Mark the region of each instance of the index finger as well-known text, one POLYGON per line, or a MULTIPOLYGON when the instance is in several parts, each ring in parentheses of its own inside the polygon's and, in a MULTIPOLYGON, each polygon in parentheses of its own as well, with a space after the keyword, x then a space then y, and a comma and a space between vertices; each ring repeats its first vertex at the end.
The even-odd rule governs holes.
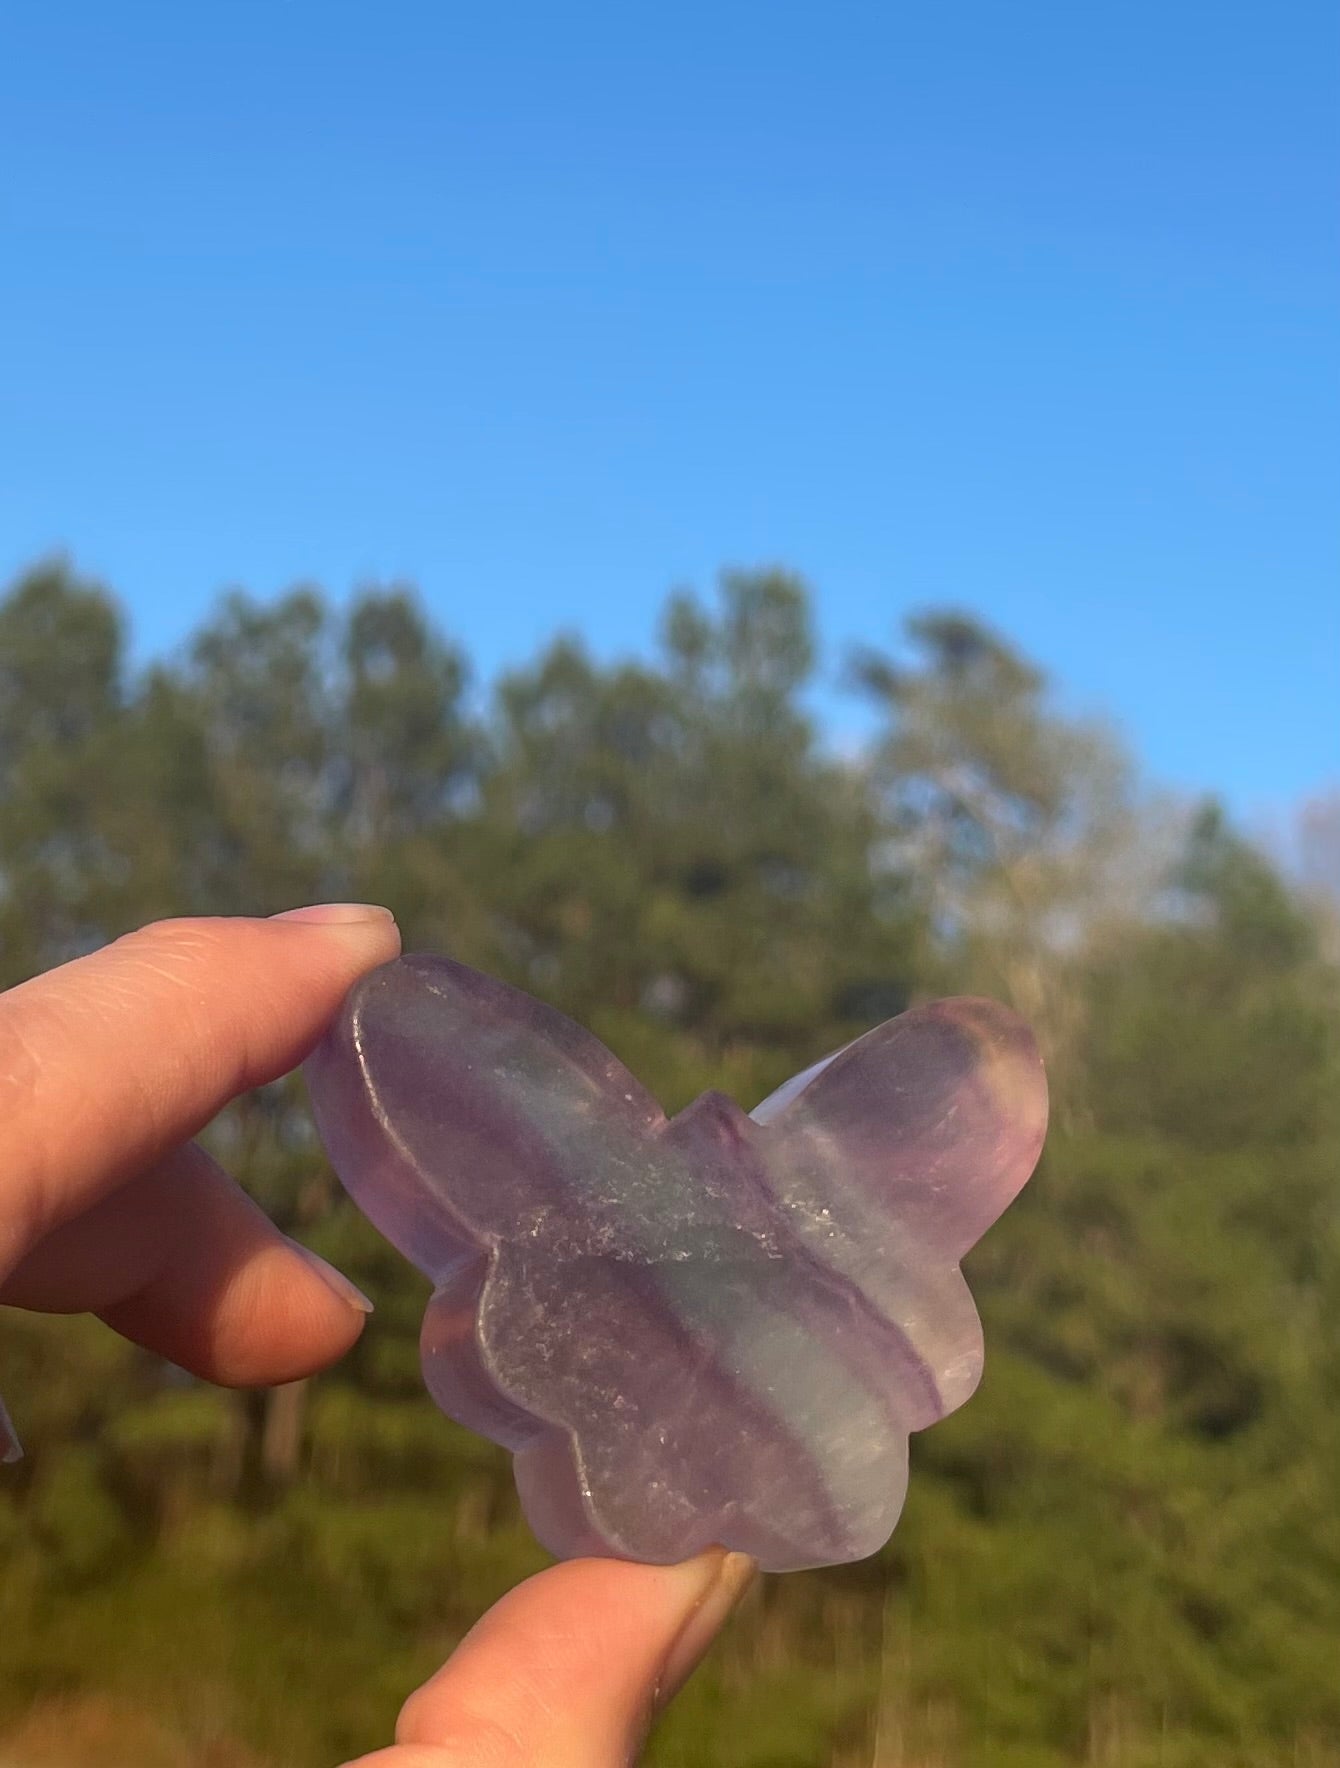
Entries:
POLYGON ((325 905, 268 920, 220 918, 174 920, 155 924, 0 995, 0 1113, 5 1145, 0 1177, 0 1276, 55 1228, 198 1132, 233 1096, 289 1072, 307 1055, 356 977, 399 951, 399 936, 389 911, 361 905, 325 905))

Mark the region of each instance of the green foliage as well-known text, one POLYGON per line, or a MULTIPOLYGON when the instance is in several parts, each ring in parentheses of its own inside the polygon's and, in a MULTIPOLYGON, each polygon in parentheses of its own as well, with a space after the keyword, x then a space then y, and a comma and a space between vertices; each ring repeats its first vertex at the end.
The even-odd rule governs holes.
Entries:
MULTIPOLYGON (((231 596, 178 661, 132 673, 115 604, 57 563, 28 573, 0 604, 0 982, 8 984, 158 914, 271 910, 329 896, 388 901, 409 938, 501 973, 588 1021, 675 1108, 709 1085, 751 1102, 804 1063, 925 992, 985 987, 1008 995, 1038 1022, 1059 1085, 1056 1124, 1039 1177, 970 1260, 990 1347, 981 1394, 916 1444, 909 1510, 889 1549, 864 1565, 767 1581, 662 1728, 650 1752, 659 1768, 1155 1768, 1280 1768, 1340 1762, 1340 1512, 1334 1502, 1340 1453, 1340 989, 1309 911, 1212 807, 1191 820, 1171 869, 1111 738, 1057 715, 1041 675, 1003 639, 953 612, 910 621, 899 660, 863 652, 855 671, 882 724, 858 762, 826 754, 803 709, 817 657, 805 586, 781 572, 727 574, 715 603, 673 597, 653 661, 604 665, 566 638, 473 701, 465 661, 401 588, 365 592, 341 615, 309 589, 267 606, 231 596)), ((29 1454, 0 1484, 0 1761, 65 1768, 75 1759, 251 1768, 327 1763, 385 1740, 398 1703, 492 1599, 543 1561, 519 1517, 505 1455, 440 1418, 422 1395, 415 1343, 426 1289, 339 1198, 292 1082, 241 1101, 209 1132, 213 1146, 288 1230, 301 1233, 374 1295, 378 1310, 356 1351, 321 1381, 240 1399, 193 1384, 86 1322, 5 1316, 2 1384, 29 1454)))

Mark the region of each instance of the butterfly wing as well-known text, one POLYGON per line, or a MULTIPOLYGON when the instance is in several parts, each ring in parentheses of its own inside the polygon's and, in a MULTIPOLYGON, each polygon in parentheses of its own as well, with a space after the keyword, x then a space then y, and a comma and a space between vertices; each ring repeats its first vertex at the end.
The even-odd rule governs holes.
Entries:
POLYGON ((318 1129, 345 1186, 366 1216, 425 1274, 440 1284, 462 1258, 470 1259, 499 1243, 554 1229, 561 1214, 573 1220, 588 1202, 599 1214, 599 1197, 571 1196, 571 1182, 591 1170, 600 1145, 634 1146, 665 1118, 657 1102, 597 1038, 565 1016, 522 992, 446 958, 414 955, 381 967, 355 985, 338 1020, 305 1068, 318 1129))
POLYGON ((982 1357, 980 1324, 957 1264, 1013 1198, 1033 1171, 1046 1133, 1047 1091, 1041 1059, 1028 1027, 1011 1010, 989 1000, 961 998, 931 1003, 890 1020, 787 1083, 751 1114, 769 1131, 769 1178, 796 1239, 858 1293, 906 1346, 919 1379, 906 1383, 899 1402, 911 1428, 922 1428, 963 1402, 978 1382, 982 1357))

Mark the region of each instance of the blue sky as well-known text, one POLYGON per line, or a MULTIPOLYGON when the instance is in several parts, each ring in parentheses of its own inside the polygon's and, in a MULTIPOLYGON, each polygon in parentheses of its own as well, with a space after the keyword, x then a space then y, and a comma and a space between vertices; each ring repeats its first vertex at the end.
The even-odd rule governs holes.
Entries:
MULTIPOLYGON (((720 564, 783 561, 811 578, 830 663, 852 639, 886 640, 909 607, 947 601, 976 608, 1053 671, 1073 704, 1116 716, 1155 774, 1181 788, 1216 787, 1248 815, 1340 778, 1340 332, 1340 251, 1334 213, 1340 18, 1330 4, 926 5, 487 5, 234 0, 190 5, 18 3, 5 10, 0 77, 0 574, 60 546, 125 598, 141 655, 177 644, 227 583, 269 594, 300 578, 346 593, 358 579, 408 575, 487 675, 565 626, 606 654, 647 648, 666 588, 709 583, 720 564)), ((856 729, 850 707, 822 697, 837 736, 856 729)))

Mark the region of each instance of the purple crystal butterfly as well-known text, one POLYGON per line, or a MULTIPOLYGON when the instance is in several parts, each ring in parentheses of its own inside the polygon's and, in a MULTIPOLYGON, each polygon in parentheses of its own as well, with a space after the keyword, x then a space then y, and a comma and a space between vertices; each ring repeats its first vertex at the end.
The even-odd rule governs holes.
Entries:
POLYGON ((521 1502, 537 1537, 558 1556, 597 1553, 668 1563, 719 1542, 777 1571, 854 1560, 876 1551, 892 1532, 906 1492, 908 1436, 961 1405, 979 1380, 981 1327, 958 1261, 1024 1185, 1041 1152, 1048 1106, 1043 1068, 1030 1032, 1010 1010, 985 999, 952 999, 917 1008, 880 1026, 789 1082, 749 1114, 710 1091, 672 1119, 594 1035, 535 999, 445 958, 414 956, 386 965, 359 982, 307 1069, 317 1123, 341 1179, 363 1212, 436 1285, 421 1339, 426 1385, 446 1413, 512 1450, 521 1502))

